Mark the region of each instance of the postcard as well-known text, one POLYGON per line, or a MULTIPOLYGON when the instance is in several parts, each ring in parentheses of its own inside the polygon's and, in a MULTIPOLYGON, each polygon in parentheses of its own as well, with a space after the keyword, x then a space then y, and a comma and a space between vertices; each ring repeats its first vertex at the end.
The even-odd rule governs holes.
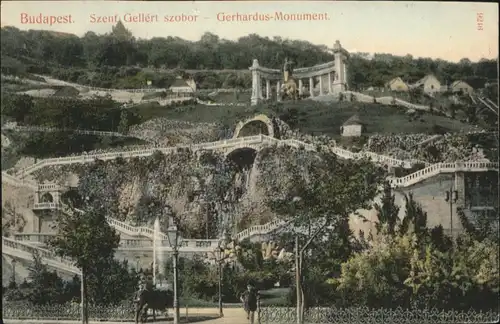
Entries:
POLYGON ((421 323, 492 322, 498 320, 498 201, 498 6, 486 2, 334 1, 2 1, 1 18, 2 255, 3 322, 16 324, 19 320, 140 322, 275 323, 421 323))

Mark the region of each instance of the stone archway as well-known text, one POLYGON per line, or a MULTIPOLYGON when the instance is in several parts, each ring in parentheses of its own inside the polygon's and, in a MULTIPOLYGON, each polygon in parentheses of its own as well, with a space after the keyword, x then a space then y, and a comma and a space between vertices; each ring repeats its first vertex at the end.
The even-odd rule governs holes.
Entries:
POLYGON ((234 163, 239 170, 251 168, 254 164, 257 153, 257 150, 251 147, 245 147, 241 148, 238 148, 230 152, 226 155, 226 159, 234 163))
POLYGON ((41 196, 39 202, 42 203, 53 203, 54 201, 53 195, 51 193, 47 192, 42 195, 41 196))
POLYGON ((243 122, 239 122, 236 127, 233 138, 236 138, 248 136, 260 135, 260 134, 269 136, 274 138, 275 136, 274 128, 272 120, 264 114, 261 114, 254 117, 243 122))

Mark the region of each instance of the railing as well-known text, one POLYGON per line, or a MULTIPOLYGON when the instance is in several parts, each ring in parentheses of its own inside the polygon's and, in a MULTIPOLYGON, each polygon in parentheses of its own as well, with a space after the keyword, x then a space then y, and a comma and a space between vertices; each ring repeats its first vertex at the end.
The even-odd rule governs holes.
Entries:
MULTIPOLYGON (((220 149, 251 144, 283 144, 295 147, 303 147, 309 150, 316 150, 315 145, 292 139, 288 140, 280 140, 264 135, 252 136, 198 144, 161 148, 154 148, 139 150, 116 152, 75 156, 47 159, 41 161, 17 172, 16 177, 21 178, 45 166, 52 165, 93 162, 97 159, 106 160, 113 159, 119 157, 126 158, 151 155, 156 151, 160 151, 166 154, 170 153, 182 148, 197 149, 220 149)), ((396 166, 402 166, 409 169, 414 163, 423 163, 431 169, 432 165, 424 161, 412 160, 401 160, 371 152, 362 152, 356 153, 337 147, 327 147, 333 152, 343 158, 350 159, 358 159, 364 157, 368 157, 377 163, 386 164, 396 166)), ((405 177, 396 179, 392 183, 402 184, 409 179, 422 179, 421 175, 430 173, 425 168, 405 177)), ((498 163, 490 163, 491 169, 498 168, 498 163)), ((465 162, 474 165, 484 164, 486 162, 465 162)), ((473 170, 474 166, 470 171, 482 171, 484 167, 478 167, 478 170, 473 170)), ((434 165, 435 168, 439 168, 440 163, 434 165)), ((448 170, 448 172, 453 172, 453 170, 448 170)))
POLYGON ((422 180, 431 176, 434 176, 440 173, 448 173, 460 171, 464 172, 477 171, 481 171, 498 170, 499 162, 457 162, 453 163, 437 163, 408 175, 404 177, 398 178, 394 178, 390 179, 390 182, 393 187, 405 187, 419 182, 422 180))
POLYGON ((64 85, 73 87, 81 89, 86 89, 95 91, 116 92, 128 92, 132 93, 147 92, 158 92, 165 91, 168 89, 160 88, 154 88, 132 89, 115 89, 95 87, 87 86, 60 80, 52 78, 48 76, 33 74, 39 77, 44 78, 48 84, 64 85))
POLYGON ((253 236, 256 235, 260 235, 267 234, 271 232, 288 224, 288 222, 280 220, 276 220, 270 222, 263 225, 256 225, 248 228, 240 232, 233 237, 239 241, 240 241, 253 236))
MULTIPOLYGON (((425 309, 404 309, 400 308, 392 309, 370 309, 366 307, 334 308, 336 307, 315 307, 307 310, 304 315, 304 323, 338 323, 347 324, 352 323, 375 324, 423 323, 429 324, 482 323, 490 323, 497 322, 499 317, 498 310, 483 311, 467 310, 469 311, 451 310, 425 309)), ((258 315, 259 323, 267 323, 278 324, 292 323, 296 321, 296 313, 294 307, 259 307, 258 315)))
POLYGON ((152 155, 156 151, 160 151, 167 154, 175 151, 180 148, 201 149, 219 149, 233 146, 238 143, 249 143, 262 141, 260 136, 249 136, 251 137, 246 137, 213 142, 190 145, 180 145, 172 147, 157 148, 153 148, 138 150, 102 153, 57 158, 51 158, 42 160, 32 165, 20 170, 16 173, 16 177, 21 178, 28 175, 44 166, 69 164, 78 163, 89 163, 95 161, 96 159, 107 160, 119 157, 127 158, 152 155))
POLYGON ((16 233, 12 235, 14 239, 15 240, 19 242, 25 242, 31 244, 47 244, 52 237, 56 234, 48 233, 16 233))
MULTIPOLYGON (((255 235, 266 234, 288 223, 277 219, 275 220, 263 225, 256 225, 246 229, 233 236, 240 241, 255 235)), ((110 217, 106 217, 108 223, 120 231, 131 235, 138 236, 142 235, 147 237, 152 240, 154 236, 154 230, 150 228, 141 226, 139 227, 133 226, 110 217)), ((185 239, 183 242, 184 246, 188 247, 217 246, 219 240, 217 239, 202 240, 198 239, 185 239)), ((161 245, 170 246, 168 243, 168 235, 161 232, 157 235, 162 241, 161 245)), ((134 245, 141 244, 148 244, 146 243, 137 243, 143 241, 148 242, 144 240, 131 240, 130 243, 123 243, 126 244, 130 244, 134 245)), ((151 241, 149 241, 148 246, 152 245, 151 241)))
POLYGON ((46 249, 41 248, 36 246, 11 239, 2 236, 2 253, 11 254, 14 256, 19 257, 26 259, 32 260, 34 253, 38 253, 42 258, 46 260, 49 265, 74 273, 80 273, 80 270, 74 266, 74 262, 70 259, 64 258, 58 256, 54 253, 46 249))
POLYGON ((51 127, 27 126, 22 126, 6 125, 2 128, 5 130, 12 130, 22 132, 71 132, 79 134, 90 135, 115 136, 113 137, 125 137, 128 136, 117 132, 105 131, 88 130, 82 129, 70 129, 51 127))
POLYGON ((49 202, 46 202, 42 203, 35 203, 33 209, 36 210, 53 209, 60 209, 61 207, 62 206, 58 203, 49 202))
POLYGON ((361 93, 357 92, 349 91, 345 91, 344 94, 350 94, 355 97, 357 101, 366 102, 370 102, 371 104, 374 100, 378 103, 381 103, 389 105, 393 105, 393 104, 402 106, 410 109, 423 110, 427 110, 431 109, 427 106, 414 104, 391 96, 379 97, 375 97, 361 93))
POLYGON ((52 184, 52 183, 50 184, 39 184, 37 188, 38 191, 50 191, 59 189, 61 187, 57 184, 52 184))
MULTIPOLYGON (((43 323, 43 321, 75 321, 80 319, 81 308, 79 303, 70 304, 36 305, 14 303, 4 302, 3 305, 2 315, 3 319, 9 319, 22 320, 19 322, 29 321, 30 319, 37 320, 43 323)), ((103 306, 89 305, 88 310, 88 314, 89 320, 94 321, 114 322, 118 321, 122 322, 127 321, 134 322, 134 308, 128 305, 124 306, 103 306)))

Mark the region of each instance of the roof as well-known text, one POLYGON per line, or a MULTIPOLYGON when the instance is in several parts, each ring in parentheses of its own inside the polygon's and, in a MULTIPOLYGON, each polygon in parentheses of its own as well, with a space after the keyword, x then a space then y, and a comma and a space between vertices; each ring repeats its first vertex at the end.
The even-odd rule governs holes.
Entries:
POLYGON ((417 81, 414 85, 415 86, 419 86, 424 84, 428 79, 433 78, 437 80, 439 83, 439 81, 436 76, 432 74, 429 74, 427 75, 421 79, 417 81))
POLYGON ((461 83, 467 86, 472 88, 469 84, 464 81, 460 80, 456 80, 458 81, 454 81, 451 85, 450 87, 452 88, 460 84, 461 83))
POLYGON ((180 77, 177 77, 173 84, 170 87, 170 88, 175 87, 190 87, 190 85, 185 81, 187 80, 182 79, 182 77, 178 76, 180 77))
POLYGON ((390 80, 390 81, 386 83, 386 85, 390 85, 394 83, 395 82, 400 81, 404 83, 404 81, 400 78, 402 77, 396 77, 390 80))
POLYGON ((343 126, 358 125, 363 125, 363 124, 360 119, 358 115, 356 114, 352 116, 343 123, 343 126))

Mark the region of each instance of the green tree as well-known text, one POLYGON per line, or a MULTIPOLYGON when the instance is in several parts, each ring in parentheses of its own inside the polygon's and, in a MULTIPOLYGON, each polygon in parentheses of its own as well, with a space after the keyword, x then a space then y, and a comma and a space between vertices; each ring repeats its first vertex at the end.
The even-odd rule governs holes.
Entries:
MULTIPOLYGON (((303 149, 277 148, 274 153, 278 156, 270 157, 271 161, 262 161, 258 163, 267 165, 265 170, 261 171, 263 179, 268 180, 274 178, 266 172, 286 175, 287 179, 281 178, 279 183, 272 182, 262 185, 268 188, 267 195, 267 202, 271 209, 284 219, 291 222, 293 228, 300 240, 299 268, 300 273, 304 267, 303 255, 306 250, 310 250, 312 242, 319 244, 326 234, 334 232, 336 228, 345 223, 350 215, 363 208, 369 208, 370 202, 376 195, 382 174, 378 168, 370 162, 365 160, 355 161, 340 160, 336 155, 328 151, 311 152, 303 149), (282 164, 283 159, 275 165, 272 160, 276 161, 286 151, 286 163, 282 164)), ((301 279, 302 310, 307 304, 304 294, 305 282, 301 279)))
POLYGON ((398 231, 402 235, 410 233, 414 233, 419 240, 423 238, 427 233, 427 213, 422 209, 421 205, 416 202, 413 197, 413 194, 410 192, 404 196, 405 200, 405 204, 406 208, 404 218, 400 221, 400 225, 398 231))
POLYGON ((27 95, 22 95, 10 94, 6 93, 2 95, 1 108, 1 112, 2 116, 7 116, 13 118, 16 122, 20 123, 24 122, 25 117, 31 113, 34 108, 34 104, 32 96, 27 95))
POLYGON ((56 272, 49 272, 46 265, 42 263, 42 258, 37 251, 33 254, 33 262, 29 269, 29 278, 31 282, 32 289, 29 295, 29 301, 35 304, 39 304, 64 303, 64 281, 58 276, 56 272))
POLYGON ((85 212, 74 208, 64 216, 58 218, 57 223, 58 231, 55 237, 50 241, 50 245, 60 256, 72 258, 75 262, 76 266, 81 269, 84 280, 84 288, 91 301, 96 304, 105 304, 117 302, 124 298, 128 288, 124 287, 129 279, 126 265, 118 263, 114 258, 114 253, 119 243, 120 237, 112 227, 107 223, 104 209, 89 205, 88 200, 83 208, 85 212))
POLYGON ((480 242, 467 235, 460 238, 454 248, 449 251, 441 252, 428 245, 422 252, 415 249, 410 261, 411 270, 405 284, 412 288, 413 294, 412 298, 418 307, 430 307, 462 309, 498 309, 497 297, 499 290, 498 246, 494 242, 487 240, 480 242))
POLYGON ((129 129, 129 119, 127 110, 122 110, 121 114, 120 115, 120 121, 118 127, 118 132, 123 134, 127 134, 129 129))
POLYGON ((410 302, 411 291, 404 283, 410 272, 410 259, 417 244, 415 238, 409 235, 399 236, 392 236, 385 234, 376 237, 370 249, 355 254, 346 262, 342 264, 342 271, 339 279, 331 279, 331 283, 336 289, 346 306, 358 305, 372 307, 394 308, 399 306, 408 307, 410 302))
POLYGON ((380 204, 375 204, 375 208, 377 212, 378 221, 375 226, 377 231, 377 233, 381 233, 383 228, 387 230, 389 235, 394 235, 395 233, 396 227, 399 222, 399 207, 395 203, 395 195, 392 194, 392 190, 390 184, 385 181, 384 186, 383 193, 380 204))

